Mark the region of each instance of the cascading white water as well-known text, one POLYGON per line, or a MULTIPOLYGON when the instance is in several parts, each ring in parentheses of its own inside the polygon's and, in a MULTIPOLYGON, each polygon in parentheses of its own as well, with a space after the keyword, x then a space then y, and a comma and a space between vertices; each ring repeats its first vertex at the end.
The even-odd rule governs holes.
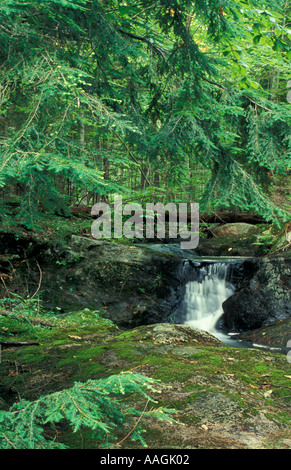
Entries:
POLYGON ((222 304, 227 298, 233 294, 235 290, 233 285, 227 279, 227 271, 230 264, 218 262, 197 269, 197 279, 186 284, 186 291, 184 300, 184 304, 186 312, 186 317, 184 323, 209 332, 220 339, 225 342, 227 336, 216 329, 217 322, 223 313, 222 304))

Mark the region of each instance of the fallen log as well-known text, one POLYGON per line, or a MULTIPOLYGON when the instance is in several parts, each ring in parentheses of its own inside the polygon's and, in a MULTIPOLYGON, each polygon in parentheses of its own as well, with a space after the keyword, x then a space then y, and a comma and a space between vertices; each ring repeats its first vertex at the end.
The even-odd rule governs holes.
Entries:
POLYGON ((199 214, 200 222, 209 223, 237 223, 262 224, 266 224, 271 222, 265 220, 263 217, 258 214, 254 213, 255 214, 247 213, 239 213, 232 211, 220 211, 220 212, 208 214, 199 214))
MULTIPOLYGON (((271 223, 270 221, 266 221, 263 217, 256 213, 242 213, 234 211, 221 210, 221 211, 209 213, 199 214, 200 222, 209 223, 236 223, 241 222, 245 223, 256 224, 271 223)), ((57 215, 65 217, 82 217, 86 216, 93 219, 99 217, 91 214, 92 206, 70 206, 66 215, 62 209, 57 215)), ((191 215, 192 214, 188 213, 187 218, 188 222, 191 222, 191 215)), ((168 222, 168 212, 166 212, 166 222, 168 222)), ((113 208, 113 204, 108 203, 110 207, 113 208)), ((99 216, 103 215, 101 210, 99 216)), ((144 222, 146 222, 146 218, 144 216, 144 222)), ((145 207, 144 212, 145 214, 145 207)))
POLYGON ((12 342, 0 341, 0 346, 5 348, 14 347, 30 346, 33 345, 38 345, 41 343, 35 342, 12 342))
MULTIPOLYGON (((220 211, 215 213, 213 212, 209 214, 205 213, 199 214, 199 218, 200 222, 209 223, 236 223, 240 222, 254 224, 258 224, 269 223, 271 222, 266 221, 262 216, 256 213, 243 213, 232 211, 220 211)), ((91 214, 91 207, 71 207, 70 210, 71 214, 77 217, 86 215, 93 218, 98 218, 98 216, 91 214)), ((187 213, 187 220, 190 224, 191 220, 191 213, 187 213)), ((165 217, 165 221, 168 222, 169 220, 169 215, 166 210, 165 217)), ((143 220, 145 223, 147 219, 145 215, 146 211, 144 209, 144 215, 143 220)), ((102 211, 99 212, 99 218, 102 214, 102 211)), ((179 211, 178 213, 178 221, 179 219, 179 211)))

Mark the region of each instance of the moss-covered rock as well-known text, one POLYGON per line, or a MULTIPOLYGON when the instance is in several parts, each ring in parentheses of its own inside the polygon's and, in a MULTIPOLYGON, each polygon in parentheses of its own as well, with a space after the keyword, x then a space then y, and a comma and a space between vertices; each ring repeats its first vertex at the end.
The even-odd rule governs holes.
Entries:
MULTIPOLYGON (((135 371, 160 381, 165 387, 158 398, 158 403, 162 406, 176 409, 175 418, 180 422, 174 425, 164 422, 144 420, 143 425, 146 430, 145 439, 150 448, 283 448, 289 446, 291 408, 290 403, 290 365, 285 356, 245 348, 239 349, 226 347, 210 334, 185 325, 161 324, 142 326, 124 331, 99 316, 91 325, 92 313, 82 311, 73 318, 68 317, 58 326, 48 329, 39 346, 3 349, 0 367, 2 379, 1 392, 4 401, 11 404, 21 398, 32 400, 46 394, 72 386, 74 382, 102 378, 124 371, 135 371)), ((68 429, 59 428, 58 439, 75 448, 95 448, 99 446, 94 440, 94 434, 83 430, 73 435, 68 429)), ((139 397, 134 404, 142 410, 146 404, 139 397)), ((134 445, 125 440, 121 445, 124 449, 134 445)), ((16 339, 28 339, 27 333, 16 339)), ((128 432, 124 429, 123 436, 128 432)))
POLYGON ((265 254, 265 248, 263 244, 257 244, 258 240, 258 236, 255 234, 250 234, 237 237, 239 236, 222 236, 204 239, 201 239, 198 246, 194 251, 200 256, 231 256, 254 257, 260 256, 265 254))

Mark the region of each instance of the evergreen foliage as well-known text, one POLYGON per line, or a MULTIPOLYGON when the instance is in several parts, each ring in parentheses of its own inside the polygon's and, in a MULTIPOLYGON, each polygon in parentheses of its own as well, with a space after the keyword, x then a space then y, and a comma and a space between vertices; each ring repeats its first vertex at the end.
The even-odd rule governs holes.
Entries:
MULTIPOLYGON (((269 194, 274 176, 289 178, 291 169, 290 106, 286 98, 290 76, 290 5, 280 0, 220 0, 142 0, 138 2, 131 0, 1 0, 0 10, 0 222, 22 224, 29 229, 36 229, 44 211, 67 215, 70 204, 91 203, 119 191, 132 200, 199 202, 201 212, 228 207, 257 212, 267 219, 281 222, 290 219, 290 213, 270 202, 269 194)), ((41 397, 33 402, 22 400, 0 415, 0 448, 64 448, 54 437, 52 425, 69 422, 76 432, 84 426, 92 429, 97 443, 109 445, 115 429, 127 423, 132 425, 131 438, 144 444, 140 420, 143 416, 171 420, 168 410, 139 411, 128 404, 133 393, 152 401, 148 392, 157 392, 154 381, 142 375, 127 373, 117 376, 75 384, 72 388, 41 397)), ((8 320, 21 322, 23 332, 39 308, 37 299, 25 300, 15 297, 11 301, 15 317, 8 320)), ((100 320, 97 312, 90 312, 90 324, 100 320)), ((4 325, 0 334, 6 339, 9 334, 4 325)), ((33 338, 48 332, 34 330, 33 338)), ((78 321, 72 315, 66 322, 78 321)), ((6 298, 0 304, 6 306, 6 298)))
POLYGON ((146 417, 173 422, 171 415, 171 410, 160 408, 153 408, 148 411, 139 411, 134 406, 126 404, 126 398, 140 395, 148 402, 155 402, 149 394, 158 392, 156 381, 142 375, 129 372, 111 376, 105 379, 90 380, 85 383, 77 383, 71 388, 40 397, 37 401, 31 402, 22 399, 8 411, 0 411, 0 449, 41 449, 66 448, 66 446, 56 440, 51 426, 65 421, 71 425, 74 432, 86 427, 91 429, 98 448, 102 444, 107 447, 114 446, 114 429, 119 428, 129 423, 131 427, 127 432, 132 440, 139 441, 142 445, 146 445, 142 435, 143 431, 140 421, 142 417, 146 417))
MULTIPOLYGON (((17 218, 29 228, 36 227, 40 209, 65 213, 69 205, 85 201, 92 203, 103 196, 121 192, 150 190, 152 195, 164 189, 168 201, 175 195, 190 201, 201 192, 195 190, 195 175, 202 167, 209 179, 200 203, 202 212, 233 204, 244 210, 255 210, 270 220, 289 215, 268 202, 268 172, 288 175, 290 171, 290 105, 286 100, 286 85, 289 78, 290 40, 291 36, 288 22, 289 6, 278 0, 274 2, 231 1, 147 0, 122 2, 117 0, 50 0, 46 1, 2 0, 0 8, 0 85, 1 121, 0 186, 7 195, 10 187, 22 196, 17 218)), ((1 211, 2 219, 10 208, 5 206, 1 211)))

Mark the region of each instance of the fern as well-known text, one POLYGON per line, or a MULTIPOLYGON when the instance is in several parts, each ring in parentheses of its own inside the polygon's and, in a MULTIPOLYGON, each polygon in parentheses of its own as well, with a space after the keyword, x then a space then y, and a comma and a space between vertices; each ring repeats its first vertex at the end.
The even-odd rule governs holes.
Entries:
POLYGON ((82 428, 89 428, 93 430, 96 441, 100 441, 107 445, 110 439, 112 447, 116 441, 114 437, 114 430, 119 429, 126 424, 132 424, 132 432, 128 433, 132 439, 137 440, 142 444, 146 445, 142 436, 143 430, 140 424, 141 417, 147 417, 174 422, 174 419, 169 415, 174 411, 161 408, 156 408, 149 411, 139 411, 133 406, 129 405, 125 402, 137 394, 143 397, 148 401, 155 402, 149 394, 158 392, 156 380, 141 375, 128 372, 110 376, 106 379, 90 380, 85 383, 75 383, 73 387, 41 397, 33 402, 22 400, 16 404, 8 411, 2 411, 0 415, 0 449, 39 449, 66 448, 66 446, 52 438, 47 438, 48 426, 66 421, 73 427, 73 432, 77 432, 82 428))

